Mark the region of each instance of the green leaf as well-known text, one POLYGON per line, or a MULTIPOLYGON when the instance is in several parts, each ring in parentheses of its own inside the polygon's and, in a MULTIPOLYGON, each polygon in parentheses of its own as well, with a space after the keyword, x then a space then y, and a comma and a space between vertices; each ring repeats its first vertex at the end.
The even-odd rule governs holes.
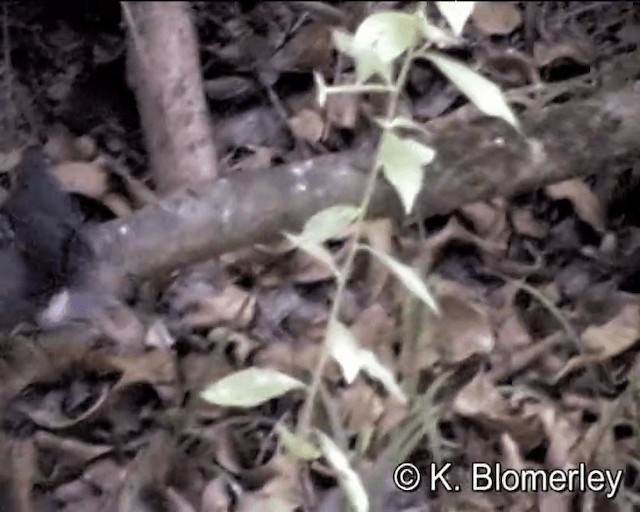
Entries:
POLYGON ((414 47, 418 40, 419 33, 418 20, 416 15, 394 11, 387 11, 374 14, 367 17, 360 25, 356 31, 354 38, 355 45, 361 49, 372 49, 383 62, 391 62, 408 49, 414 47))
POLYGON ((274 398, 281 396, 290 391, 300 389, 305 389, 306 385, 298 380, 280 372, 274 370, 258 368, 249 368, 229 375, 211 384, 200 393, 201 398, 208 402, 219 406, 249 408, 254 407, 274 398))
POLYGON ((445 47, 460 44, 460 37, 457 38, 447 30, 444 30, 430 22, 427 17, 423 9, 419 9, 416 15, 418 18, 418 25, 423 38, 439 47, 445 47))
POLYGON ((344 377, 347 383, 350 384, 355 380, 361 368, 361 350, 360 345, 350 329, 337 320, 333 320, 328 327, 328 342, 329 352, 340 366, 344 377))
POLYGON ((327 265, 332 271, 334 275, 338 275, 339 271, 335 264, 333 257, 329 251, 320 244, 313 240, 307 239, 306 237, 288 233, 284 233, 286 238, 297 247, 327 265))
POLYGON ((466 2, 450 1, 437 1, 435 3, 442 16, 446 19, 454 34, 458 36, 462 33, 463 29, 475 6, 475 2, 471 1, 466 2))
POLYGON ((407 403, 407 398, 392 372, 385 366, 382 363, 375 353, 366 349, 361 349, 360 353, 361 363, 361 369, 371 377, 381 383, 388 393, 396 397, 402 403, 407 403))
POLYGON ((421 124, 417 122, 410 118, 402 116, 398 116, 389 121, 388 121, 383 118, 375 118, 374 121, 380 126, 384 129, 392 130, 399 129, 403 129, 410 130, 424 134, 429 136, 429 131, 421 124))
POLYGON ((383 134, 377 158, 377 164, 382 166, 384 175, 397 191, 403 203, 407 214, 411 211, 422 184, 423 176, 423 166, 432 162, 435 156, 435 151, 431 148, 411 139, 399 137, 387 129, 383 134))
POLYGON ((408 290, 421 300, 436 313, 439 314, 439 309, 437 303, 424 282, 415 270, 410 267, 403 264, 388 255, 373 248, 367 245, 362 245, 366 249, 378 258, 386 267, 390 269, 408 290))
POLYGON ((324 108, 326 103, 328 94, 327 90, 327 86, 323 76, 317 72, 313 74, 317 92, 316 97, 319 106, 324 108))
POLYGON ((343 234, 346 228, 353 223, 360 213, 360 209, 354 206, 348 205, 337 205, 325 209, 312 216, 305 224, 301 236, 308 240, 318 243, 322 243, 343 234))
POLYGON ((333 37, 334 43, 339 51, 349 56, 355 61, 356 69, 356 79, 358 84, 362 84, 372 77, 376 75, 380 77, 389 85, 392 81, 392 62, 384 61, 375 50, 366 47, 362 47, 355 44, 353 36, 341 30, 333 30, 333 37))
POLYGON ((353 383, 361 370, 382 384, 388 392, 396 397, 402 402, 406 403, 406 397, 396 380, 392 372, 384 366, 375 353, 368 349, 362 348, 351 330, 339 321, 335 320, 330 323, 328 334, 329 353, 340 366, 345 380, 349 384, 353 383))
POLYGON ((316 460, 322 456, 322 452, 310 442, 303 438, 293 433, 282 424, 277 424, 275 430, 286 450, 291 454, 298 459, 306 461, 311 461, 316 460))
POLYGON ((370 506, 366 490, 358 473, 352 469, 346 456, 334 442, 331 438, 319 431, 316 431, 324 457, 335 472, 339 484, 346 496, 351 507, 354 512, 368 512, 370 506))
POLYGON ((505 97, 499 87, 489 80, 458 61, 434 52, 427 52, 424 56, 434 63, 443 74, 485 114, 503 119, 519 130, 519 124, 505 97))

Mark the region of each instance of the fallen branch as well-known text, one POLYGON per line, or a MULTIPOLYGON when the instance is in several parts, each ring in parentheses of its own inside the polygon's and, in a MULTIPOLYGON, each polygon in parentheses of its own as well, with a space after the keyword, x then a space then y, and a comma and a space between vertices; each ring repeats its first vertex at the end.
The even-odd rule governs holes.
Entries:
MULTIPOLYGON (((149 206, 124 219, 109 222, 92 229, 88 235, 101 261, 112 264, 120 274, 137 279, 145 278, 248 245, 276 240, 283 230, 296 230, 314 213, 331 205, 347 203, 355 204, 360 201, 366 177, 362 169, 367 169, 371 153, 361 151, 329 155, 257 172, 246 172, 199 186, 197 190, 175 193, 156 205, 149 206)), ((426 174, 425 185, 418 199, 418 210, 422 215, 445 214, 466 203, 498 196, 509 196, 572 177, 607 172, 607 164, 620 157, 636 154, 640 138, 640 87, 631 87, 617 92, 548 108, 522 120, 527 139, 518 135, 508 126, 496 119, 483 119, 436 135, 431 143, 438 149, 438 157, 426 174)), ((370 216, 399 216, 401 212, 398 198, 388 184, 381 182, 376 191, 370 216)))

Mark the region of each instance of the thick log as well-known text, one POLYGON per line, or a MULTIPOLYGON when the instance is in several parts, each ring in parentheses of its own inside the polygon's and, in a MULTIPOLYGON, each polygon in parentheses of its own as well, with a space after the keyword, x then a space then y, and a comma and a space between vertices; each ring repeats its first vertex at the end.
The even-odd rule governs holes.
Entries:
MULTIPOLYGON (((112 264, 120 272, 138 280, 248 245, 276 240, 283 230, 297 230, 314 213, 331 205, 360 202, 373 152, 362 151, 330 155, 256 172, 245 172, 166 197, 161 203, 147 207, 126 218, 106 223, 91 230, 89 237, 101 261, 112 264)), ((434 136, 432 143, 438 152, 437 160, 425 171, 424 187, 418 199, 418 211, 425 215, 445 214, 466 203, 496 196, 508 196, 572 177, 610 171, 607 165, 617 158, 637 154, 640 137, 640 87, 636 86, 590 99, 551 107, 523 119, 524 138, 500 120, 486 119, 449 129, 434 136)), ((388 184, 380 181, 369 216, 398 216, 401 212, 398 197, 388 184)))

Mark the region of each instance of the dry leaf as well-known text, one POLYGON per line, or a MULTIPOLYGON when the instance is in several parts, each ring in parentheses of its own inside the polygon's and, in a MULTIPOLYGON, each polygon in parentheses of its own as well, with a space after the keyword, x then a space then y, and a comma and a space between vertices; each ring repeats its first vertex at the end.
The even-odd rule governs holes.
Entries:
POLYGON ((132 208, 130 204, 126 198, 119 194, 115 193, 109 193, 102 199, 102 203, 113 212, 116 217, 126 217, 132 212, 132 208))
POLYGON ((327 119, 331 124, 340 128, 350 129, 354 129, 357 123, 360 103, 360 99, 358 95, 354 94, 341 93, 328 96, 326 106, 327 119))
POLYGON ((534 59, 538 67, 546 66, 557 60, 565 58, 570 58, 581 64, 588 65, 593 63, 598 54, 597 48, 593 42, 585 36, 581 37, 573 34, 571 38, 560 42, 549 43, 542 41, 537 41, 534 43, 533 52, 534 59))
POLYGON ((461 363, 476 355, 488 354, 493 350, 495 341, 486 310, 467 298, 461 288, 451 283, 443 281, 439 285, 440 290, 437 295, 441 313, 439 317, 428 318, 418 341, 415 354, 406 354, 407 359, 403 361, 403 369, 411 374, 420 369, 428 368, 439 362, 456 365, 461 363))
POLYGON ((506 208, 504 202, 495 200, 493 204, 485 202, 477 202, 465 205, 461 208, 461 212, 472 222, 476 234, 484 240, 493 242, 500 245, 506 245, 511 234, 511 230, 507 221, 506 208))
POLYGON ((354 384, 350 386, 342 392, 339 398, 339 406, 342 417, 342 423, 349 432, 353 433, 362 431, 368 428, 372 428, 384 412, 385 407, 381 398, 370 386, 366 385, 362 379, 358 379, 354 384))
POLYGON ((331 36, 331 26, 321 23, 310 23, 300 28, 290 40, 272 57, 270 64, 275 70, 289 72, 293 71, 300 72, 310 72, 325 69, 332 61, 333 46, 331 36))
POLYGON ((543 440, 542 424, 535 412, 527 411, 512 411, 507 402, 501 395, 485 373, 479 373, 458 393, 453 403, 453 409, 456 413, 473 420, 490 429, 506 432, 515 440, 523 451, 527 451, 536 446, 543 440))
POLYGON ((288 120, 289 126, 296 137, 307 140, 311 142, 318 142, 322 138, 325 126, 321 115, 316 111, 308 109, 304 109, 288 120))
POLYGON ((589 354, 599 356, 601 360, 605 360, 615 356, 629 349, 637 342, 640 337, 640 305, 635 303, 625 305, 617 315, 608 322, 602 325, 588 327, 581 335, 581 340, 585 351, 589 354))
POLYGON ((606 214, 598 198, 582 180, 576 179, 572 179, 547 186, 545 190, 549 197, 556 200, 565 199, 569 200, 572 204, 579 218, 590 225, 597 231, 601 233, 605 232, 605 222, 606 214))
POLYGON ((108 174, 104 167, 96 162, 68 162, 54 166, 52 172, 58 180, 65 191, 79 194, 96 199, 98 199, 106 193, 108 189, 108 174))
POLYGON ((539 239, 542 239, 548 236, 548 225, 542 221, 535 218, 531 210, 527 208, 518 208, 511 212, 511 219, 515 232, 521 235, 539 239))
POLYGON ((522 22, 522 17, 519 8, 511 2, 477 2, 471 15, 471 19, 476 27, 483 33, 487 35, 505 35, 510 33, 518 27, 522 22))
POLYGON ((182 324, 191 328, 215 327, 224 324, 232 328, 245 328, 255 315, 256 298, 243 289, 229 282, 225 287, 218 292, 211 289, 211 293, 205 292, 201 294, 195 291, 189 302, 189 311, 182 320, 182 324))

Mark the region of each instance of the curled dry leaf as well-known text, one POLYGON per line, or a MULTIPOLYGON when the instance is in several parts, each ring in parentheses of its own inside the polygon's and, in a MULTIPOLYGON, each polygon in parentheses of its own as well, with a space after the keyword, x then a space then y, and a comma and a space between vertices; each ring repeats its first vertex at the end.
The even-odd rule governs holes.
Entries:
POLYGON ((512 2, 477 2, 471 15, 471 19, 476 27, 486 35, 505 35, 510 33, 518 27, 522 22, 522 16, 519 8, 512 2))

